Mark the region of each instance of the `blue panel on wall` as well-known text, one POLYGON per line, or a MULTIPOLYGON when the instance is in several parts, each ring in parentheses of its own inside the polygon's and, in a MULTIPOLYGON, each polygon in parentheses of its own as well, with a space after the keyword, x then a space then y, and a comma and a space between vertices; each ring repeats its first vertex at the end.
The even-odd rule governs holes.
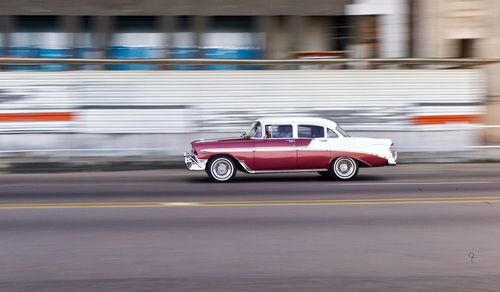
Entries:
MULTIPOLYGON (((37 58, 65 58, 69 56, 69 50, 65 49, 44 49, 29 47, 13 47, 9 49, 9 54, 14 57, 37 58)), ((11 70, 65 70, 67 67, 67 65, 37 65, 33 66, 12 66, 11 70)))
MULTIPOLYGON (((13 57, 17 57, 34 58, 38 57, 38 49, 30 47, 11 47, 9 50, 9 55, 13 57)), ((11 66, 10 69, 13 70, 39 70, 39 66, 11 66)))
MULTIPOLYGON (((138 59, 155 58, 155 49, 151 48, 139 47, 133 47, 116 46, 108 48, 108 57, 116 59, 138 59)), ((159 68, 159 66, 153 65, 149 65, 139 64, 135 65, 123 64, 116 65, 109 65, 108 68, 112 70, 154 70, 159 68)))
MULTIPOLYGON (((189 59, 196 58, 198 50, 195 48, 174 48, 170 50, 170 57, 176 59, 189 59)), ((183 65, 180 65, 176 66, 172 66, 171 70, 195 70, 196 66, 183 65)))
MULTIPOLYGON (((39 49, 38 52, 38 57, 41 58, 65 58, 70 56, 70 51, 67 49, 39 49)), ((68 66, 66 65, 40 65, 40 70, 54 71, 61 70, 66 70, 68 66)))
MULTIPOLYGON (((78 47, 80 48, 76 48, 73 50, 75 59, 76 58, 85 58, 90 59, 95 57, 95 51, 93 48, 87 47, 78 47)), ((88 70, 99 69, 99 65, 82 65, 79 67, 83 70, 88 70)))
MULTIPOLYGON (((213 48, 209 48, 207 49, 203 49, 203 56, 204 58, 213 59, 237 59, 237 50, 213 48)), ((238 69, 238 66, 234 65, 207 65, 205 68, 208 70, 234 70, 238 69)))
POLYGON ((81 47, 79 48, 75 48, 74 50, 74 54, 76 58, 92 58, 94 53, 94 49, 93 48, 85 47, 81 47))
MULTIPOLYGON (((208 48, 203 50, 203 57, 211 59, 256 59, 261 57, 262 53, 261 49, 247 48, 224 49, 218 48, 208 48)), ((259 69, 260 66, 250 65, 208 65, 205 69, 212 70, 231 70, 254 69, 259 69)))

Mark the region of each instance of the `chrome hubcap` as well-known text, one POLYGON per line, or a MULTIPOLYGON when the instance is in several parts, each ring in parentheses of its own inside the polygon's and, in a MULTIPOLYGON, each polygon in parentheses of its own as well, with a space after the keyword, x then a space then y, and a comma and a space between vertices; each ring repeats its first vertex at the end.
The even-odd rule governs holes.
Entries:
POLYGON ((224 158, 219 158, 212 164, 211 171, 212 175, 218 180, 226 180, 230 178, 234 170, 232 164, 228 159, 224 158))
POLYGON ((228 165, 226 163, 220 162, 222 163, 218 163, 217 168, 217 174, 222 175, 226 174, 228 170, 228 165))
POLYGON ((352 177, 355 173, 356 168, 355 163, 352 159, 348 158, 340 158, 335 162, 335 166, 334 168, 337 175, 338 176, 342 178, 348 178, 352 177))

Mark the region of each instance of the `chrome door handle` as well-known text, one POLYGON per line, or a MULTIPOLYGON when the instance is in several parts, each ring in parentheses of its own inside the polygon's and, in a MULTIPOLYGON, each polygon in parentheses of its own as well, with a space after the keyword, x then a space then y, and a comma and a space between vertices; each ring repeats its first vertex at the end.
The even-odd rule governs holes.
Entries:
POLYGON ((290 143, 295 143, 295 140, 285 140, 290 143))
POLYGON ((325 139, 319 139, 320 142, 326 142, 329 140, 325 139))

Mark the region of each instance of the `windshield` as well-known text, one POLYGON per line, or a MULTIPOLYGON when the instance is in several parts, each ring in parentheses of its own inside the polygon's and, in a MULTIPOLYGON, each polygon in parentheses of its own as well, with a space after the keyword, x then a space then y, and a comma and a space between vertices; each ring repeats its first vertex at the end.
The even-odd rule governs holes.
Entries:
POLYGON ((350 137, 350 135, 343 129, 339 126, 337 124, 336 131, 339 133, 343 136, 346 137, 350 137))
POLYGON ((262 137, 262 133, 261 126, 260 122, 254 122, 251 127, 249 131, 246 134, 245 132, 245 137, 254 138, 260 138, 262 137))

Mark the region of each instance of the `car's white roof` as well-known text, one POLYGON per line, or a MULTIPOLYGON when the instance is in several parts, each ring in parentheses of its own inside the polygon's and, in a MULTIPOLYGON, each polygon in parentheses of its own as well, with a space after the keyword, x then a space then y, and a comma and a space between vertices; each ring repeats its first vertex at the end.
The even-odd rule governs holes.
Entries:
POLYGON ((334 128, 338 125, 335 122, 328 119, 316 117, 265 117, 257 120, 258 121, 265 125, 274 124, 305 124, 320 125, 334 128))

